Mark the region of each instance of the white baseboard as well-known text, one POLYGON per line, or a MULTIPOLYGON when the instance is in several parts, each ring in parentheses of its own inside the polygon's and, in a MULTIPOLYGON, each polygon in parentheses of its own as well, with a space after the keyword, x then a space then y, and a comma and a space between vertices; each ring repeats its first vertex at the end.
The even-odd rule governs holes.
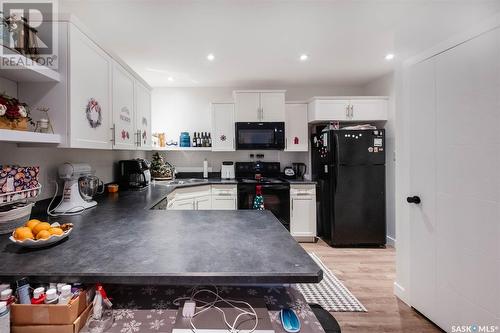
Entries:
POLYGON ((392 237, 387 235, 386 238, 386 244, 390 246, 395 247, 396 245, 396 239, 392 237))
POLYGON ((396 282, 394 282, 394 293, 397 298, 398 296, 398 298, 409 306, 411 306, 409 302, 409 296, 405 288, 400 285, 396 282))

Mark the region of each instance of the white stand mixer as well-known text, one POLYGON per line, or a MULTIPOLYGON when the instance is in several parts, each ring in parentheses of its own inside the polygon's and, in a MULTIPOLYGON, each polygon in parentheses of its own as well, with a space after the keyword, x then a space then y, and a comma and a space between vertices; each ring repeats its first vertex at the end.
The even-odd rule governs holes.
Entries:
POLYGON ((96 206, 98 203, 91 198, 98 193, 98 187, 103 184, 98 178, 94 176, 90 165, 83 163, 65 163, 58 167, 58 176, 65 181, 62 195, 62 199, 58 206, 49 213, 56 215, 78 214, 86 209, 96 206))

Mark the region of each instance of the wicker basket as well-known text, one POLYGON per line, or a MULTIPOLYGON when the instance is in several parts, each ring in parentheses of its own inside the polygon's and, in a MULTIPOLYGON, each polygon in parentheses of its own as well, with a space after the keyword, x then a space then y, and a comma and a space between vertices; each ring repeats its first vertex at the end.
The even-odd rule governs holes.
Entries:
POLYGON ((0 129, 17 130, 23 131, 27 131, 28 129, 28 122, 27 118, 23 118, 18 120, 10 120, 5 117, 1 116, 3 117, 0 117, 0 129))
POLYGON ((0 234, 7 234, 11 233, 16 228, 22 226, 29 220, 34 203, 28 203, 26 204, 19 204, 13 205, 11 209, 4 211, 0 211, 0 234))

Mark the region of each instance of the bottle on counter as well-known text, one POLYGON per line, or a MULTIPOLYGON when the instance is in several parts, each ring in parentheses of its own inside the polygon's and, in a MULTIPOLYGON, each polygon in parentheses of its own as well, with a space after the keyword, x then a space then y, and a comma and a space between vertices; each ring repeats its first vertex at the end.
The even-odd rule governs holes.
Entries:
POLYGON ((193 137, 192 147, 197 147, 197 134, 195 131, 193 137))
POLYGON ((209 131, 208 136, 208 147, 212 147, 212 143, 211 134, 209 131))
POLYGON ((0 301, 5 302, 9 308, 10 304, 11 304, 15 302, 15 297, 13 296, 13 292, 11 288, 3 290, 0 293, 0 301))
POLYGON ((39 287, 33 290, 33 297, 31 300, 31 304, 37 305, 38 304, 43 304, 45 301, 46 296, 45 294, 45 290, 43 287, 39 287))
POLYGON ((63 287, 62 285, 60 296, 59 294, 58 304, 67 304, 69 303, 73 296, 72 292, 71 291, 71 286, 69 285, 64 285, 63 287))
POLYGON ((197 142, 197 147, 202 147, 202 144, 201 133, 202 132, 198 133, 197 142))
POLYGON ((7 307, 7 303, 2 301, 1 303, 0 301, 0 332, 10 332, 10 310, 8 306, 7 307))
POLYGON ((30 287, 29 282, 27 278, 23 278, 15 282, 17 287, 16 290, 19 303, 22 304, 31 304, 30 297, 30 287))
POLYGON ((208 162, 206 158, 205 157, 203 164, 203 178, 208 178, 208 162))
POLYGON ((57 304, 58 302, 58 297, 57 290, 53 288, 52 289, 48 289, 45 295, 45 304, 57 304))

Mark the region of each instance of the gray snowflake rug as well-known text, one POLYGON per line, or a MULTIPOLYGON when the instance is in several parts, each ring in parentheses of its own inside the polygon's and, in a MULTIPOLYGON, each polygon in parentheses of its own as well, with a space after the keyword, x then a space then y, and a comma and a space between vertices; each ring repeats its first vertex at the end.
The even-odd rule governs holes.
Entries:
POLYGON ((296 285, 308 303, 315 303, 321 305, 326 310, 332 312, 367 312, 366 308, 358 300, 337 278, 324 264, 318 256, 314 253, 308 253, 323 271, 323 278, 321 282, 316 284, 298 284, 296 285))

